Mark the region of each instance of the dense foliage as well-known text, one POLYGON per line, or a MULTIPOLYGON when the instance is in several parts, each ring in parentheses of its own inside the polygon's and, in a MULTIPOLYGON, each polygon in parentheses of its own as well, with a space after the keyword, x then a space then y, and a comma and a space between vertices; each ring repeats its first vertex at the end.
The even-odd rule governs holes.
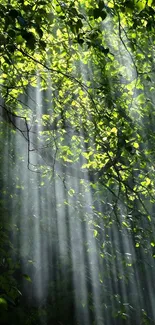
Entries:
POLYGON ((41 324, 84 324, 86 307, 89 311, 89 324, 155 324, 155 316, 153 304, 154 290, 154 277, 153 273, 155 252, 154 222, 155 200, 155 187, 154 146, 155 136, 154 121, 155 113, 154 109, 155 99, 154 77, 155 67, 154 57, 155 35, 155 1, 133 0, 115 0, 47 1, 2 0, 0 6, 0 47, 1 137, 0 210, 1 214, 0 227, 0 307, 2 323, 13 325, 17 322, 24 325, 41 324), (44 255, 42 265, 50 273, 46 300, 33 303, 36 289, 30 287, 35 279, 38 266, 33 259, 32 249, 36 249, 31 230, 35 225, 34 210, 39 212, 42 243, 46 242, 52 227, 53 237, 46 247, 47 255, 51 256, 49 266, 44 255), (69 280, 73 276, 82 277, 83 264, 77 272, 75 257, 70 252, 71 247, 76 239, 83 248, 88 297, 87 307, 81 300, 82 295, 73 303, 76 294, 74 286, 69 280), (57 234, 56 215, 62 215, 62 210, 65 217, 67 240, 67 258, 63 267, 57 234), (96 261, 95 269, 97 274, 94 287, 92 283, 89 256, 96 261), (71 223, 72 215, 81 222, 74 228, 71 223), (23 163, 27 169, 28 182, 22 174, 23 163), (34 201, 38 195, 42 201, 38 209, 34 201), (49 211, 53 211, 54 219, 48 228, 50 215, 49 211), (25 238, 26 245, 21 248, 20 237, 25 238), (70 311, 79 310, 77 318, 70 311), (97 292, 100 298, 93 298, 93 292, 97 292), (57 192, 58 185, 61 190, 59 200, 57 192), (82 235, 78 237, 79 229, 82 229, 82 235), (87 236, 88 227, 92 237, 87 236), (27 226, 30 234, 24 232, 27 226), (29 317, 25 316, 30 309, 29 317))

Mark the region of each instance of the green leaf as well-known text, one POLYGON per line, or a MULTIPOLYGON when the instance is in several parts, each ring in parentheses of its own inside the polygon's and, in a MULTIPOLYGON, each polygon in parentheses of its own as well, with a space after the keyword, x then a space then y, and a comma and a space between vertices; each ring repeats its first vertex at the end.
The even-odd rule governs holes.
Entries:
POLYGON ((16 36, 16 43, 18 44, 22 44, 24 41, 23 37, 21 35, 17 35, 19 36, 16 36))
POLYGON ((136 1, 136 7, 137 7, 139 12, 140 12, 145 8, 146 4, 147 1, 145 0, 140 0, 136 1))
POLYGON ((138 149, 139 148, 139 144, 136 142, 134 142, 133 145, 134 148, 138 149))
POLYGON ((96 236, 97 238, 98 233, 99 232, 95 229, 93 233, 95 238, 96 236))
POLYGON ((70 189, 68 192, 69 196, 73 196, 75 192, 75 190, 74 189, 70 189))
POLYGON ((3 309, 7 310, 7 306, 8 306, 6 299, 5 299, 2 297, 0 297, 0 310, 3 309))
POLYGON ((22 274, 22 275, 28 282, 32 282, 31 278, 26 274, 22 274))
POLYGON ((122 224, 123 226, 128 227, 130 226, 125 222, 123 220, 122 224))

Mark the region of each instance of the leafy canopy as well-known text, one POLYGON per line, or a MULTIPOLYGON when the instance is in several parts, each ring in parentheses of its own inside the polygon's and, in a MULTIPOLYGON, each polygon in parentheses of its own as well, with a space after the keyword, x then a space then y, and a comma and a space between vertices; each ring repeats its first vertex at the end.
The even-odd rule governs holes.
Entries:
MULTIPOLYGON (((28 168, 36 172, 41 172, 42 178, 39 186, 44 187, 44 177, 51 179, 61 176, 65 183, 65 175, 74 176, 77 169, 80 187, 83 191, 92 190, 94 219, 89 221, 89 214, 84 217, 93 229, 93 235, 99 242, 100 256, 101 260, 105 258, 109 263, 109 270, 115 258, 114 254, 108 261, 106 248, 111 245, 108 235, 109 230, 118 227, 125 237, 126 233, 133 238, 135 249, 143 249, 150 256, 154 258, 153 246, 154 248, 153 217, 155 192, 154 155, 154 49, 155 40, 154 27, 155 1, 128 1, 92 1, 88 0, 74 1, 22 1, 1 1, 0 8, 0 64, 1 68, 0 85, 2 100, 1 108, 5 119, 12 124, 15 130, 22 133, 26 140, 28 168), (32 157, 34 150, 43 158, 39 164, 34 165, 32 157), (106 243, 102 242, 103 230, 107 239, 106 243), (100 225, 104 222, 104 230, 100 225), (98 208, 100 202, 102 209, 98 208)), ((133 261, 128 260, 124 255, 120 262, 128 270, 132 265, 133 261)), ((67 188, 69 197, 79 197, 76 188, 67 188)))

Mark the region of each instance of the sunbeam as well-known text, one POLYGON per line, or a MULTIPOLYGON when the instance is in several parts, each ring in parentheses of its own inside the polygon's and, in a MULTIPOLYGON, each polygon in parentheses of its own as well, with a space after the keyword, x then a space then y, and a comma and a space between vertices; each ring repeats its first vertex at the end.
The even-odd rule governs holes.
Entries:
POLYGON ((2 325, 131 325, 155 325, 155 287, 154 283, 155 233, 154 216, 155 206, 154 147, 155 135, 154 120, 155 116, 154 107, 154 23, 155 5, 154 1, 84 0, 48 1, 4 1, 0 5, 0 89, 1 93, 0 106, 0 167, 0 253, 0 309, 2 325))

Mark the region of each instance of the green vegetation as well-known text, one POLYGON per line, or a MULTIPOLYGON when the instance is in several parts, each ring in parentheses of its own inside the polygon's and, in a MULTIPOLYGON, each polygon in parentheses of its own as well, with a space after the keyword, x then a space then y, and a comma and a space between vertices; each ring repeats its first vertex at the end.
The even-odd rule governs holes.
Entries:
POLYGON ((154 230, 155 194, 155 152, 154 148, 155 138, 154 120, 155 116, 155 62, 154 58, 155 36, 155 1, 133 0, 84 0, 48 1, 0 0, 0 111, 1 115, 0 124, 0 253, 0 320, 2 324, 43 325, 121 324, 146 325, 155 324, 154 300, 155 234, 154 230), (75 285, 76 281, 82 286, 83 273, 85 280, 85 295, 75 285), (41 252, 41 267, 36 258, 38 250, 41 252), (47 282, 43 284, 46 273, 47 282), (37 288, 40 280, 41 290, 37 288))

